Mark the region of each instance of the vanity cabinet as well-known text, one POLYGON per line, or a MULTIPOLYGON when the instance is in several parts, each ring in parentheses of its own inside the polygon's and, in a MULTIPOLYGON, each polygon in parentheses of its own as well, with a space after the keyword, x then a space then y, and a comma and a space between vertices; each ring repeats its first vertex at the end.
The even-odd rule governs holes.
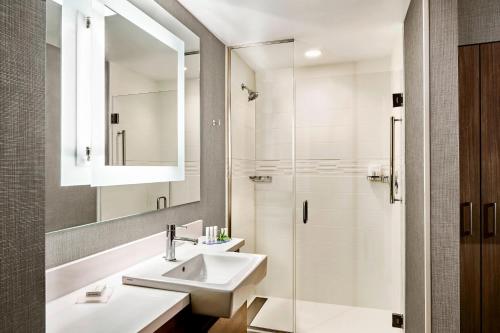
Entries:
POLYGON ((460 150, 460 290, 461 332, 480 332, 487 333, 500 332, 500 268, 500 230, 497 230, 497 205, 500 201, 500 42, 465 46, 459 48, 459 128, 460 150))

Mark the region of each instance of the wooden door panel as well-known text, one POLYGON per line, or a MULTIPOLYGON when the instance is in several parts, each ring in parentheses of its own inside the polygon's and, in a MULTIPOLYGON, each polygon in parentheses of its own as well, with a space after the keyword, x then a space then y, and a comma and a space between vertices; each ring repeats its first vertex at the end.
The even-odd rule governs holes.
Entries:
POLYGON ((481 182, 482 210, 482 282, 483 286, 482 295, 482 304, 483 332, 487 333, 500 332, 500 235, 494 232, 495 227, 493 203, 500 203, 500 42, 480 45, 481 71, 481 182))
POLYGON ((460 221, 460 285, 461 321, 460 325, 462 333, 475 333, 480 331, 481 323, 481 217, 480 209, 481 205, 480 198, 481 183, 480 162, 481 157, 480 150, 481 145, 480 138, 481 125, 480 120, 480 54, 478 45, 459 47, 459 129, 460 151, 460 200, 461 204, 460 221))

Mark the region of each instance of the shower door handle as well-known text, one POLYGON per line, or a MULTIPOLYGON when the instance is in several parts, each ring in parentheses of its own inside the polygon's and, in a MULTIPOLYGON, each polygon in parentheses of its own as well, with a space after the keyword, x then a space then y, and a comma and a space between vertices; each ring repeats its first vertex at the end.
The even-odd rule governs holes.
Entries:
POLYGON ((394 165, 394 143, 395 137, 394 133, 395 127, 395 123, 398 122, 402 121, 402 119, 395 118, 393 115, 390 119, 390 157, 389 174, 390 196, 390 204, 393 204, 398 201, 403 201, 400 199, 395 198, 395 192, 394 188, 395 188, 394 165))
POLYGON ((304 224, 308 222, 308 202, 306 199, 303 203, 303 222, 304 224))
POLYGON ((121 148, 122 152, 122 165, 126 165, 126 131, 124 130, 122 130, 117 132, 117 135, 121 135, 122 140, 122 144, 121 148))

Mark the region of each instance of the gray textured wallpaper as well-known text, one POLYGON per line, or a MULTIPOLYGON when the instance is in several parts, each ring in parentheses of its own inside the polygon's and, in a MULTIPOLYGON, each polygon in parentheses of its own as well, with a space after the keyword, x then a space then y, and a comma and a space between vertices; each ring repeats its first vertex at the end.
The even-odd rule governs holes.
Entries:
POLYGON ((405 325, 407 333, 423 333, 425 329, 425 268, 424 219, 424 164, 423 147, 424 130, 423 125, 424 107, 423 100, 424 96, 423 85, 423 21, 422 0, 412 0, 404 24, 404 52, 405 74, 405 182, 406 192, 405 196, 406 210, 406 251, 405 258, 406 262, 405 311, 405 325))
POLYGON ((89 223, 95 222, 97 217, 96 211, 97 193, 97 189, 89 186, 78 186, 62 187, 60 184, 60 160, 61 138, 60 131, 61 127, 60 100, 60 50, 56 47, 46 43, 46 71, 45 75, 46 83, 46 140, 45 161, 46 165, 45 172, 45 195, 45 222, 46 232, 57 230, 89 223))
POLYGON ((500 41, 500 0, 458 0, 458 20, 459 24, 458 29, 458 36, 460 45, 474 44, 487 42, 500 41))
POLYGON ((44 104, 45 28, 44 3, 39 0, 1 0, 0 5, 0 215, 0 332, 44 332, 45 287, 44 270, 44 126, 45 121, 44 104))
POLYGON ((182 224, 203 218, 205 224, 223 226, 225 222, 225 196, 226 192, 225 175, 225 46, 182 6, 175 0, 157 0, 158 3, 200 37, 201 51, 201 167, 201 201, 156 212, 116 220, 48 234, 46 238, 46 264, 48 268, 98 252, 124 243, 156 233, 164 230, 167 223, 182 224), (212 119, 221 120, 221 126, 212 126, 212 119))
POLYGON ((431 188, 431 247, 432 333, 460 332, 459 251, 460 242, 459 235, 459 156, 458 91, 458 39, 457 0, 429 0, 430 52, 430 102, 431 188))

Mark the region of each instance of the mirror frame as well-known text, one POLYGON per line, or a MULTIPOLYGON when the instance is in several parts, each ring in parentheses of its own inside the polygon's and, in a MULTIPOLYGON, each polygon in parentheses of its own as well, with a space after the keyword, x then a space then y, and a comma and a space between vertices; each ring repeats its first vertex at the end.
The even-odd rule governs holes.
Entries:
POLYGON ((94 37, 94 29, 87 29, 85 25, 85 18, 93 16, 92 0, 81 1, 77 0, 54 0, 61 5, 61 43, 60 47, 61 57, 61 170, 61 186, 67 186, 86 185, 90 184, 91 174, 90 164, 86 157, 86 147, 91 147, 90 98, 90 71, 86 70, 90 65, 91 58, 85 50, 89 50, 92 46, 92 41, 94 37))
MULTIPOLYGON (((76 37, 77 42, 73 50, 76 59, 84 59, 90 57, 90 61, 75 61, 77 77, 75 81, 77 86, 75 116, 70 117, 76 130, 76 135, 69 129, 68 133, 62 133, 61 137, 64 145, 61 154, 61 185, 76 185, 107 186, 133 184, 178 181, 185 180, 185 165, 184 157, 185 153, 184 78, 184 42, 142 11, 129 2, 121 0, 64 0, 63 9, 67 3, 77 3, 75 7, 87 9, 81 2, 91 3, 92 11, 90 29, 81 24, 69 22, 76 31, 70 36, 63 36, 62 40, 70 41, 66 38, 76 37), (146 32, 177 52, 177 162, 177 166, 114 166, 106 165, 105 150, 106 141, 105 74, 105 21, 106 7, 146 32), (90 131, 91 162, 85 162, 86 154, 86 136, 90 131), (90 105, 85 105, 85 88, 81 91, 81 87, 89 87, 90 105), (77 139, 69 143, 64 141, 71 135, 77 139), (83 30, 91 30, 91 39, 87 37, 89 33, 83 30), (76 146, 76 162, 74 151, 76 146), (78 45, 81 40, 83 45, 78 45), (90 39, 92 45, 88 45, 90 39)), ((63 14, 63 24, 68 17, 63 14)), ((66 45, 62 44, 62 52, 66 45)), ((66 122, 62 119, 63 127, 66 122)))

